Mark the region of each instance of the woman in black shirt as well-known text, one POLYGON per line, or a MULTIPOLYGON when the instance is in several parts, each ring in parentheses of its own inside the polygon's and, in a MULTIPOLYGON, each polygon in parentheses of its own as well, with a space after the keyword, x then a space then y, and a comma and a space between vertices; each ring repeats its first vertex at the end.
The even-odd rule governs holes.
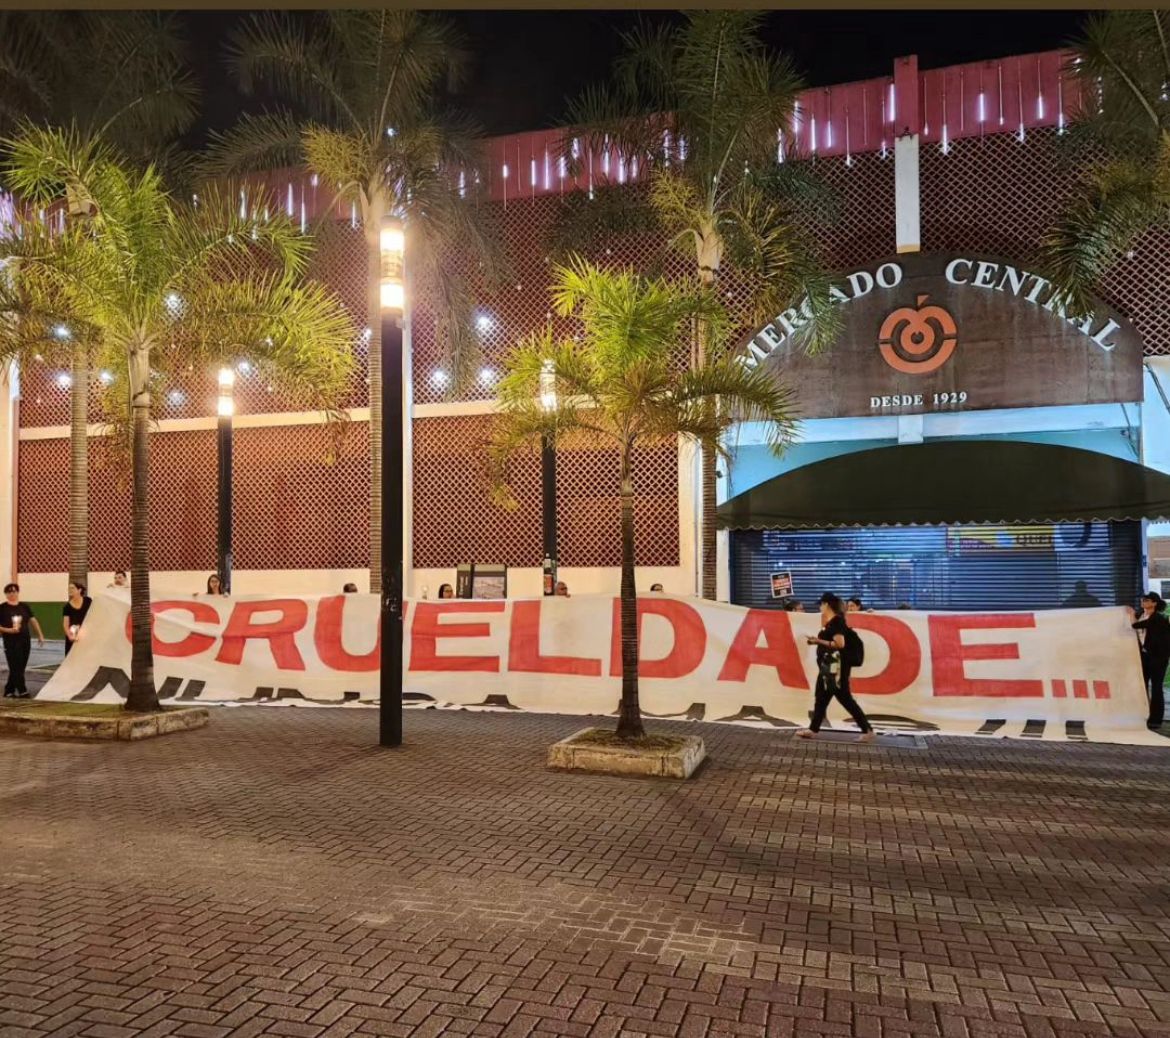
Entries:
POLYGON ((25 680, 25 671, 31 650, 31 634, 35 633, 39 645, 43 647, 44 639, 39 623, 28 605, 20 601, 20 588, 15 582, 4 586, 4 602, 0 604, 0 631, 9 672, 3 695, 8 698, 29 698, 25 680))
POLYGON ((865 714, 852 695, 849 687, 850 667, 845 651, 848 630, 841 601, 837 596, 828 593, 822 596, 820 609, 823 626, 817 637, 808 639, 809 644, 817 645, 818 676, 815 693, 814 709, 809 728, 796 732, 799 737, 809 739, 814 738, 823 724, 829 702, 835 697, 854 719, 861 731, 860 742, 871 742, 876 736, 865 714))
POLYGON ((1141 655, 1144 682, 1149 700, 1148 728, 1160 728, 1164 719, 1164 683, 1170 658, 1170 621, 1166 614, 1167 603, 1156 593, 1150 590, 1141 599, 1143 614, 1131 624, 1134 629, 1142 632, 1141 655))
POLYGON ((62 624, 65 638, 64 653, 68 655, 72 646, 79 636, 81 627, 92 604, 92 599, 86 596, 84 586, 70 582, 68 586, 68 599, 63 608, 63 620, 62 624))

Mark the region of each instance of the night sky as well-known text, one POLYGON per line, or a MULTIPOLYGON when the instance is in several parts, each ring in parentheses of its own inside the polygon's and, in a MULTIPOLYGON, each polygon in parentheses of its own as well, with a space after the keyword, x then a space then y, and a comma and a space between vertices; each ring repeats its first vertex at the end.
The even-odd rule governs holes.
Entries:
MULTIPOLYGON (((996 10, 940 12, 880 11, 780 11, 767 14, 764 35, 768 43, 791 53, 809 85, 823 85, 889 74, 895 57, 917 53, 922 69, 1058 47, 1077 34, 1085 12, 996 10)), ((654 21, 679 17, 669 12, 595 11, 480 11, 446 12, 467 34, 474 56, 473 70, 455 103, 472 113, 489 135, 545 128, 563 121, 566 100, 590 83, 603 78, 620 49, 617 31, 633 26, 639 17, 654 21)), ((225 76, 219 53, 219 39, 245 16, 245 12, 186 12, 181 15, 197 54, 208 56, 201 70, 205 94, 205 123, 190 136, 189 144, 198 145, 208 129, 226 129, 250 103, 238 97, 225 76)))

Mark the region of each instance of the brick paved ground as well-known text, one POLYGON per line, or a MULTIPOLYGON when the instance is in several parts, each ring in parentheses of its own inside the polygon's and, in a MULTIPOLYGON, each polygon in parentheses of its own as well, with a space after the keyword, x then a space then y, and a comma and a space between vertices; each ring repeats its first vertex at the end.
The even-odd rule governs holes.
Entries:
POLYGON ((690 784, 547 773, 543 748, 581 723, 573 718, 422 711, 408 715, 409 746, 399 751, 376 750, 373 711, 250 708, 217 711, 210 729, 137 745, 0 742, 0 1034, 68 1036, 439 1035, 943 1035, 947 1036, 1170 1035, 1169 755, 1163 750, 1107 746, 942 739, 924 750, 800 743, 785 735, 701 725, 714 761, 690 784))

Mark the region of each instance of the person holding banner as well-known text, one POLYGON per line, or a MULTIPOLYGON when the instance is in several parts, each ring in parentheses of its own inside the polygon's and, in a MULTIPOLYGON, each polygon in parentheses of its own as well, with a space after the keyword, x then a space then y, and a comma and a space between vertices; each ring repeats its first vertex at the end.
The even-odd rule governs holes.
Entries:
POLYGON ((1143 615, 1132 623, 1132 627, 1141 633, 1141 657, 1143 677, 1149 699, 1149 715, 1147 726, 1152 729, 1160 728, 1164 719, 1164 683, 1170 659, 1170 621, 1166 614, 1167 603, 1154 591, 1148 591, 1141 599, 1143 615))
POLYGON ((821 597, 820 609, 823 627, 817 636, 808 638, 808 644, 817 646, 818 675, 815 692, 814 709, 809 727, 796 733, 799 738, 811 739, 816 737, 824 721, 829 702, 834 698, 848 711, 861 730, 860 742, 872 742, 875 734, 864 712, 853 697, 848 685, 851 667, 860 662, 853 647, 860 639, 847 625, 841 600, 835 594, 827 593, 821 597))
POLYGON ((25 682, 25 671, 31 650, 31 631, 35 631, 40 647, 44 645, 43 633, 37 620, 28 605, 19 601, 19 584, 10 583, 4 586, 5 601, 0 606, 0 630, 9 672, 4 694, 5 698, 28 698, 29 694, 25 682))
POLYGON ((81 627, 92 604, 92 599, 86 595, 84 586, 70 582, 68 586, 68 599, 62 610, 62 624, 65 638, 64 655, 68 656, 73 644, 79 636, 81 627))

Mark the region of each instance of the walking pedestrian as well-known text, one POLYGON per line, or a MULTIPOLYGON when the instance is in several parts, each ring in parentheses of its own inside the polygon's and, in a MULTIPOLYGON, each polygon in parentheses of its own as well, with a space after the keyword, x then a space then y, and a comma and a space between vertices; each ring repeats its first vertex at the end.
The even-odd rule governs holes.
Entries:
POLYGON ((31 632, 35 632, 40 647, 44 646, 44 638, 39 623, 26 603, 20 602, 20 589, 17 583, 8 583, 4 588, 5 601, 0 606, 0 631, 9 673, 4 692, 5 698, 29 698, 25 680, 25 671, 31 650, 31 632))
POLYGON ((876 736, 865 714, 852 695, 849 682, 852 667, 860 664, 858 644, 861 638, 847 626, 841 600, 835 595, 827 593, 821 597, 820 610, 823 627, 816 637, 807 638, 808 643, 817 647, 816 653, 818 669, 813 715, 808 728, 797 732, 798 737, 809 739, 815 738, 824 721, 829 702, 834 698, 848 711, 861 730, 860 742, 871 742, 876 736))
POLYGON ((63 608, 62 614, 63 618, 62 623, 65 638, 64 651, 66 657, 69 653, 74 642, 78 639, 82 625, 92 604, 92 599, 85 594, 86 590, 84 586, 70 582, 68 586, 68 599, 63 608))
POLYGON ((1132 627, 1140 632, 1143 679, 1149 700, 1149 712, 1147 726, 1152 729, 1160 728, 1164 719, 1164 684, 1170 658, 1170 619, 1166 615, 1167 603, 1152 589, 1141 597, 1142 616, 1132 621, 1132 627))

